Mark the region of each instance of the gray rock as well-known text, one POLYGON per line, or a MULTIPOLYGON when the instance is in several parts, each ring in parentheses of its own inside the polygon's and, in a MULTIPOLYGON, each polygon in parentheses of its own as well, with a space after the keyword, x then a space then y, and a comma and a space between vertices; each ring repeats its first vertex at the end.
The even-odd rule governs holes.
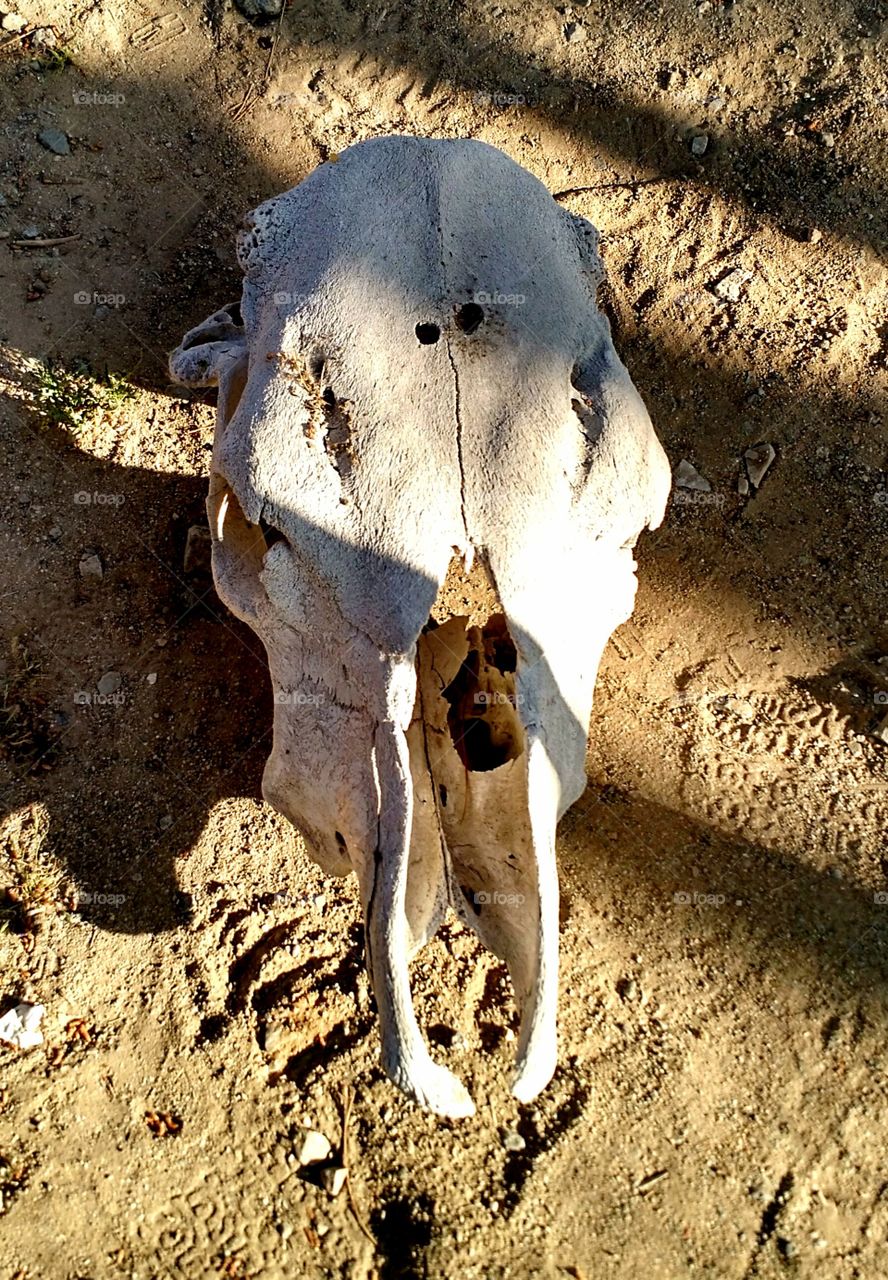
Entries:
POLYGON ((749 481, 755 488, 759 487, 768 471, 776 458, 776 451, 771 444, 763 442, 745 450, 743 456, 749 481))
POLYGON ((515 1131, 508 1130, 503 1133, 502 1144, 506 1151, 515 1152, 523 1151, 526 1147, 526 1143, 523 1137, 515 1131))
POLYGON ((711 485, 696 469, 687 459, 681 459, 678 464, 674 473, 675 486, 679 488, 702 492, 711 492, 711 485))
POLYGON ((58 156, 70 155, 70 147, 67 135, 60 129, 53 127, 47 127, 40 131, 37 136, 39 142, 48 150, 58 156))
POLYGON ((692 155, 699 158, 705 154, 709 145, 709 136, 703 132, 692 136, 690 143, 690 148, 692 155))
POLYGON ((103 695, 109 695, 118 691, 122 684, 122 677, 119 672, 109 671, 102 676, 97 683, 98 692, 103 695))
POLYGON ((26 239, 36 239, 40 238, 41 234, 40 228, 35 224, 29 224, 21 229, 21 238, 26 239))
POLYGON ((90 578, 96 578, 101 579, 103 576, 103 567, 100 559, 98 555, 94 553, 86 553, 82 557, 79 563, 79 572, 81 577, 85 579, 90 578))
POLYGON ((260 21, 278 17, 283 6, 283 0, 235 0, 235 6, 242 15, 252 21, 258 20, 260 21))

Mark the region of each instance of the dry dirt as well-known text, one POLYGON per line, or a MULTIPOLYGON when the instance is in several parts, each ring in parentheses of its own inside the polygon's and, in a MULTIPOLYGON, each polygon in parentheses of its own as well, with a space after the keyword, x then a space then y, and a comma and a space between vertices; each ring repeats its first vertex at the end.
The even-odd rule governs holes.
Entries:
POLYGON ((279 24, 255 27, 224 3, 57 2, 22 7, 33 35, 0 34, 3 402, 0 579, 5 697, 0 884, 0 1012, 20 998, 45 1004, 45 1045, 22 1052, 0 1045, 0 1278, 364 1277, 875 1278, 887 1273, 888 1177, 885 1173, 888 939, 888 744, 877 736, 888 698, 886 387, 888 383, 885 0, 594 1, 574 9, 539 3, 294 3, 279 24), (326 882, 258 792, 272 714, 259 643, 220 608, 202 571, 183 572, 185 531, 201 517, 213 407, 169 385, 164 356, 185 330, 240 290, 232 240, 241 215, 353 141, 389 132, 482 138, 504 149, 600 228, 616 339, 674 465, 686 457, 713 485, 702 501, 677 494, 663 528, 641 540, 638 609, 605 655, 589 742, 589 791, 562 824, 563 956, 560 1070, 537 1104, 521 1108, 507 1093, 516 1024, 502 969, 459 928, 447 927, 414 968, 418 1008, 437 1055, 465 1079, 480 1107, 473 1122, 443 1123, 408 1105, 381 1076, 354 883, 326 882), (32 357, 47 357, 125 376, 135 396, 74 434, 36 416, 32 357), (338 1142, 342 1083, 351 1083, 350 1185, 371 1244, 346 1201, 301 1178, 292 1158, 293 1133, 307 1118, 338 1142), (757 442, 772 442, 778 457, 754 497, 737 494, 738 458, 757 442), (36 137, 50 125, 68 134, 70 154, 54 156, 36 137), (713 285, 737 268, 735 298, 719 299, 713 285), (57 247, 13 247, 34 228, 57 247), (81 578, 79 562, 94 553, 104 577, 81 578), (113 670, 121 686, 101 700, 96 681, 113 670), (518 1130, 525 1149, 506 1150, 504 1131, 518 1130))

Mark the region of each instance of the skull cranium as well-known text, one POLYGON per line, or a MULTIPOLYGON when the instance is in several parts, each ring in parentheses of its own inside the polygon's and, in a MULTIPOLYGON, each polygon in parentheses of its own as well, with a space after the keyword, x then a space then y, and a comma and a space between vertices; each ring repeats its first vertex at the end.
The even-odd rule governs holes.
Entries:
POLYGON ((365 912, 369 969, 380 1014, 383 1064, 390 1077, 421 1104, 446 1117, 471 1115, 474 1106, 459 1080, 432 1060, 413 1013, 407 964, 452 908, 508 966, 522 1019, 513 1094, 528 1101, 548 1082, 556 1063, 558 893, 555 824, 583 790, 586 737, 598 664, 609 635, 631 612, 635 589, 634 543, 641 529, 661 522, 669 487, 669 468, 640 398, 613 347, 608 322, 595 303, 602 274, 593 227, 559 207, 535 178, 494 148, 481 143, 389 137, 358 144, 252 214, 239 241, 244 296, 191 331, 171 357, 171 373, 182 382, 220 387, 209 506, 218 594, 265 642, 275 694, 274 742, 263 780, 264 796, 302 831, 317 862, 334 875, 356 871, 365 912))

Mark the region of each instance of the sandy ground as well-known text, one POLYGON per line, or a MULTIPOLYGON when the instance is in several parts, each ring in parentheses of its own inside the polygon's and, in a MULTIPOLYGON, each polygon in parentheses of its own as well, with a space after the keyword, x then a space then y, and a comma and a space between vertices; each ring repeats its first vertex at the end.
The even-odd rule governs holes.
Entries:
POLYGON ((0 173, 2 404, 0 408, 3 808, 0 812, 0 1011, 21 998, 45 1005, 43 1047, 0 1050, 0 1277, 377 1277, 877 1277, 886 1274, 888 1178, 885 1171, 888 938, 888 745, 877 736, 888 698, 886 586, 888 329, 885 0, 588 3, 295 3, 280 25, 253 26, 224 4, 57 3, 20 9, 36 36, 0 35, 4 144, 0 173), (292 830, 259 799, 272 704, 259 642, 220 608, 204 572, 182 569, 186 529, 201 518, 213 407, 169 385, 164 356, 185 330, 239 290, 232 237, 242 214, 351 142, 387 132, 483 138, 508 152, 601 229, 614 334, 674 465, 687 458, 713 486, 700 500, 677 493, 664 526, 641 542, 638 608, 605 654, 590 738, 588 792, 561 825, 563 948, 561 1067, 543 1097, 522 1108, 507 1093, 516 1022, 502 968, 450 925, 414 966, 418 1011, 438 1056, 466 1080, 480 1108, 473 1122, 445 1123, 415 1111, 381 1076, 354 883, 323 880, 292 830), (84 360, 126 378, 135 394, 76 434, 45 423, 34 410, 33 356, 84 360), (292 1143, 305 1120, 340 1142, 342 1084, 354 1089, 348 1142, 354 1205, 299 1176, 292 1143), (764 441, 778 456, 753 497, 737 494, 738 459, 764 441), (70 153, 55 156, 36 136, 49 126, 67 134, 70 153), (13 247, 34 232, 57 247, 13 247), (103 577, 80 576, 95 555, 103 577))

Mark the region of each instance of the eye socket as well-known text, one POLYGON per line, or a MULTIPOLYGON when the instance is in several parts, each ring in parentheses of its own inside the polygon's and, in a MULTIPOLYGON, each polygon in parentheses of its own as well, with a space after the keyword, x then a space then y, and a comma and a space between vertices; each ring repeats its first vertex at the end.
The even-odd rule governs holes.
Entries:
POLYGON ((484 318, 484 313, 482 308, 479 304, 472 302, 459 306, 456 311, 456 323, 460 330, 466 334, 470 334, 476 331, 484 318))
POLYGON ((430 345, 436 343, 440 337, 440 330, 439 326, 433 323, 418 323, 415 328, 416 336, 421 345, 430 345))
POLYGON ((259 526, 264 537, 267 549, 269 549, 278 542, 282 541, 286 542, 286 537, 281 531, 267 522, 264 517, 260 517, 259 526))

